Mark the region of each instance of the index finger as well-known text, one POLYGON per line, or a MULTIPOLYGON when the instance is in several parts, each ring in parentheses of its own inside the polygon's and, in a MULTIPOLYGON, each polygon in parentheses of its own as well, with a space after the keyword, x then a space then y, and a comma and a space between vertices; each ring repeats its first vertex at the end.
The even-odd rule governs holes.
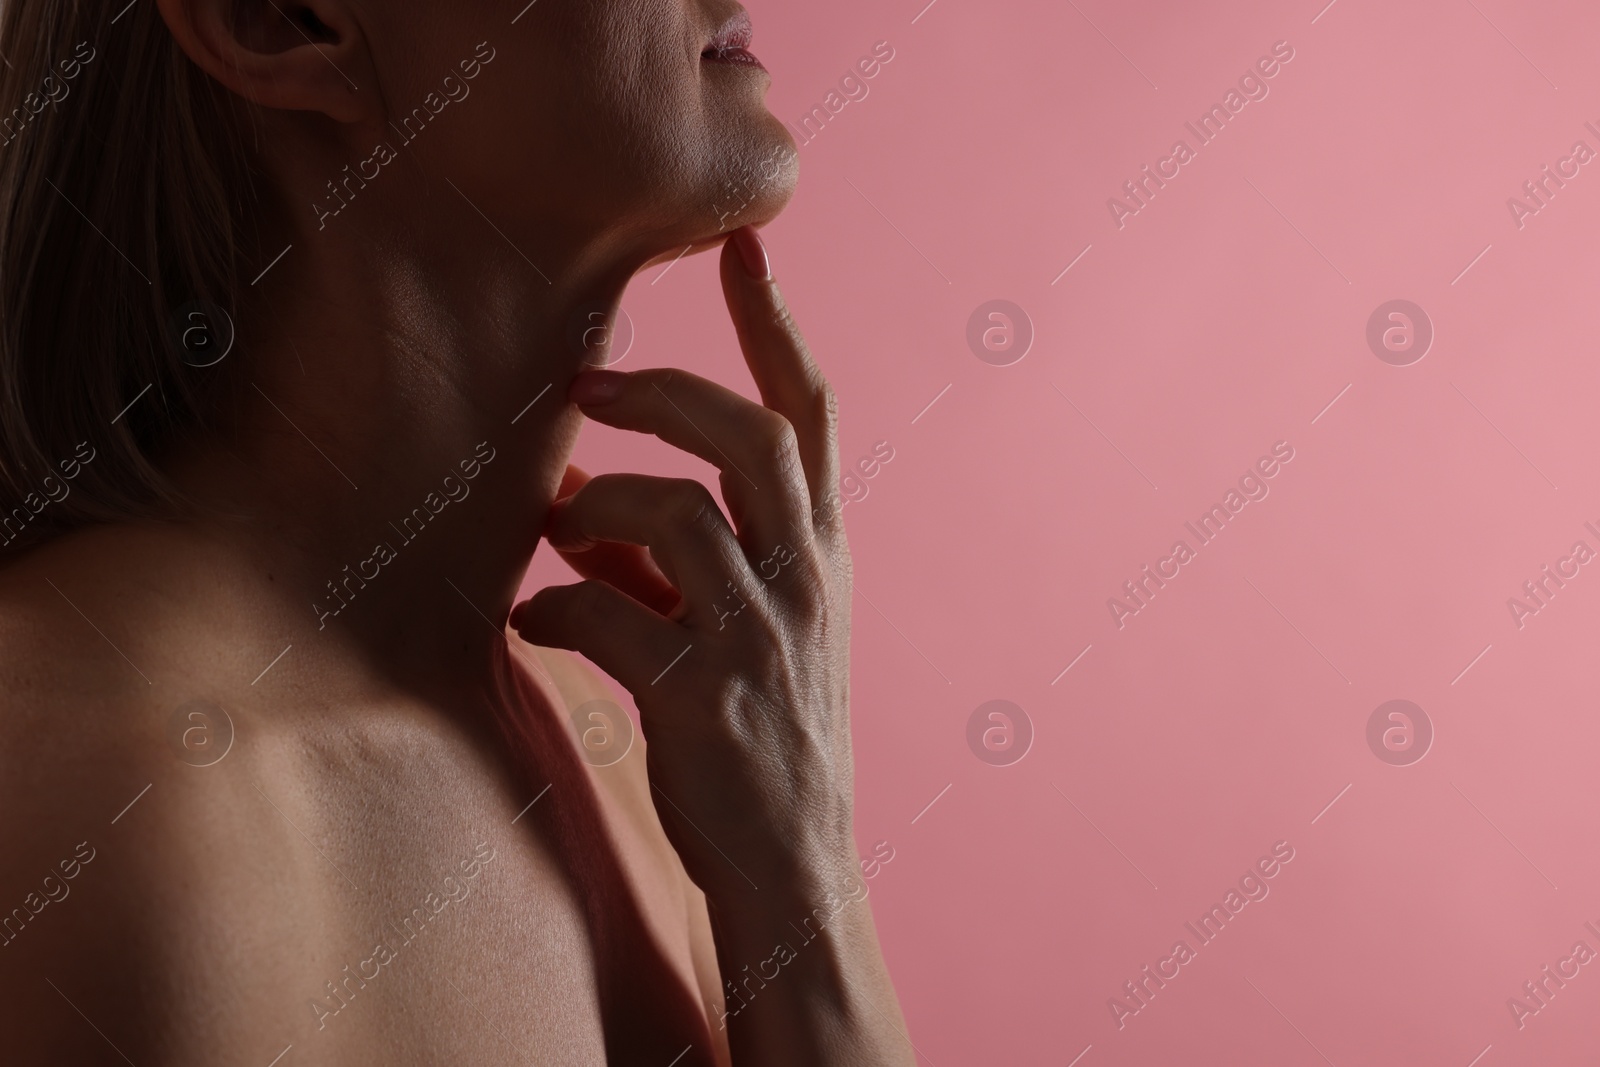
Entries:
POLYGON ((838 413, 836 395, 815 362, 771 272, 766 250, 755 228, 748 225, 733 231, 725 244, 720 266, 724 294, 742 351, 765 406, 784 416, 795 430, 800 458, 810 493, 814 528, 826 528, 835 509, 828 506, 821 520, 816 517, 833 498, 839 478, 837 439, 838 413))

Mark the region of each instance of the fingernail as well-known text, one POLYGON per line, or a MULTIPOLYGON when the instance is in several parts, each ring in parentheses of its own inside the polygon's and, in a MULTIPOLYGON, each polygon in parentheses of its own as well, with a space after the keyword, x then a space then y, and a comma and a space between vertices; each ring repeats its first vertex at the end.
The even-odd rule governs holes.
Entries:
POLYGON ((623 391, 628 375, 624 372, 601 370, 588 370, 576 375, 569 386, 568 397, 571 402, 581 405, 597 405, 609 403, 617 399, 623 391))
POLYGON ((765 281, 771 279, 770 261, 764 244, 754 226, 746 225, 734 231, 732 237, 746 271, 753 279, 765 281))

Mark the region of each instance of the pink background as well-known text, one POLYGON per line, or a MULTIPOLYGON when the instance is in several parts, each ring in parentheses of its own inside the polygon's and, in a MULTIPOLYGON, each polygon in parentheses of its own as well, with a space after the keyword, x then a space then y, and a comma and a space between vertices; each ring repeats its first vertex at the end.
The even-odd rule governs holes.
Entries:
MULTIPOLYGON (((1600 124, 1600 10, 1587 3, 1498 0, 1068 3, 984 0, 750 0, 775 113, 793 125, 882 39, 897 55, 802 153, 801 192, 767 234, 776 273, 842 403, 845 465, 887 440, 896 453, 845 512, 856 564, 854 702, 860 851, 886 839, 896 857, 868 884, 913 1041, 925 1064, 1553 1065, 1591 1063, 1600 1049, 1600 960, 1583 967, 1520 1030, 1506 1002, 1600 926, 1595 639, 1600 627, 1600 565, 1587 566, 1519 630, 1506 602, 1600 523, 1594 323, 1600 161, 1585 167, 1519 230, 1505 202, 1600 124), (1173 544, 1276 441, 1292 444, 1295 459, 1122 630, 1105 603, 1173 544), (1195 120, 1281 39, 1295 58, 1121 230, 1105 203, 1195 120), (1277 841, 1296 854, 1226 929, 1119 1030, 1107 1001, 1169 949, 1277 841), (1437 330, 1431 351, 1410 367, 1380 362, 1365 342, 1368 315, 1395 297, 1417 302, 1437 330), (966 345, 968 316, 992 298, 1020 304, 1037 330, 1031 352, 1011 367, 985 364, 966 345), (1367 717, 1391 698, 1418 703, 1437 733, 1420 763, 1390 766, 1367 746, 1367 717), (967 747, 968 716, 993 698, 1020 704, 1036 733, 1025 759, 993 767, 967 747)), ((626 301, 638 338, 620 368, 681 365, 754 394, 721 305, 712 256, 639 276, 626 301)), ((575 457, 585 468, 713 477, 708 466, 649 440, 590 425, 575 457)), ((576 579, 542 548, 528 587, 576 579)))

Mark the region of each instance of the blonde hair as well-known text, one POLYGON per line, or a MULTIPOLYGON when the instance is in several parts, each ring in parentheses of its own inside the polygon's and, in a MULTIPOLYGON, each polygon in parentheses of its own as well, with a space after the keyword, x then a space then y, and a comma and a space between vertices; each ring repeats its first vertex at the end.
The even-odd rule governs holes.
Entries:
POLYGON ((177 47, 153 0, 85 4, 79 0, 4 0, 0 7, 0 342, 0 546, 20 547, 83 524, 168 510, 178 499, 154 463, 161 448, 194 424, 216 393, 223 367, 202 369, 185 362, 174 328, 180 310, 199 302, 231 309, 243 258, 255 251, 242 240, 252 181, 237 122, 242 102, 216 85, 177 47))

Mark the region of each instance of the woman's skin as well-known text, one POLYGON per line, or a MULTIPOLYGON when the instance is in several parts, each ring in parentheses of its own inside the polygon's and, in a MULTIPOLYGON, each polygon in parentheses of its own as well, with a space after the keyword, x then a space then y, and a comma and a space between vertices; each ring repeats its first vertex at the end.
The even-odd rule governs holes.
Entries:
POLYGON ((849 556, 831 488, 838 481, 834 400, 770 277, 753 227, 724 243, 720 282, 762 404, 680 370, 589 376, 570 335, 595 307, 613 311, 635 271, 725 241, 730 181, 750 190, 736 222, 762 224, 782 209, 796 182, 792 141, 763 105, 765 71, 701 59, 709 38, 740 10, 731 0, 586 0, 419 2, 156 0, 182 50, 223 87, 258 106, 247 139, 266 180, 254 221, 273 269, 240 292, 227 402, 162 462, 199 509, 181 521, 119 521, 59 537, 0 568, 0 918, 24 911, 0 936, 0 1007, 8 1062, 170 1064, 912 1064, 914 1059, 877 943, 854 846, 848 718, 849 556), (655 436, 716 466, 729 516, 699 483, 619 474, 587 479, 566 463, 584 417, 655 436), (610 682, 565 649, 580 652, 635 697, 645 734, 611 767, 585 762, 568 713, 613 691, 610 682), (505 620, 541 534, 590 580, 542 591, 505 620), (476 57, 469 95, 442 108, 409 145, 390 127, 476 57), (326 184, 382 142, 399 150, 334 216, 326 184), (409 540, 393 524, 438 495, 447 475, 466 488, 409 540), (342 584, 370 558, 381 539, 397 550, 368 582, 342 584), (233 739, 218 715, 190 717, 192 700, 225 709, 233 739))

